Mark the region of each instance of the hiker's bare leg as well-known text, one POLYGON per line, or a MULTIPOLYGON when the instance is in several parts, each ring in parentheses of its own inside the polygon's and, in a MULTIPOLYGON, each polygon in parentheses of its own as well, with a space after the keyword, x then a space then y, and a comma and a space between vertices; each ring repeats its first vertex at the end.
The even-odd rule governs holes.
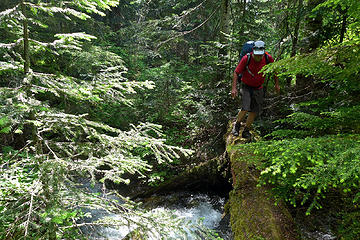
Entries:
POLYGON ((246 123, 246 127, 249 128, 250 128, 255 119, 257 114, 255 113, 257 112, 249 112, 248 119, 247 117, 246 123))
POLYGON ((238 114, 236 122, 238 123, 242 122, 245 117, 245 116, 248 111, 242 110, 238 113, 238 114))

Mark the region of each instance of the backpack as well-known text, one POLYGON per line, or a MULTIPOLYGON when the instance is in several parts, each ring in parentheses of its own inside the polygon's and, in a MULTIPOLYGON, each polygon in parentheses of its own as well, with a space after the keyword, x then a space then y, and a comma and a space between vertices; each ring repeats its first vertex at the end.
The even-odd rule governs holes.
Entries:
MULTIPOLYGON (((251 58, 251 54, 250 53, 252 52, 254 45, 254 41, 249 41, 244 44, 243 43, 242 49, 239 56, 239 62, 241 61, 242 57, 244 57, 246 54, 248 57, 246 65, 246 68, 250 75, 254 76, 254 74, 249 70, 248 66, 250 62, 251 58)), ((269 62, 269 57, 266 51, 265 54, 266 64, 270 63, 269 62)), ((238 80, 239 84, 241 82, 242 74, 239 74, 238 76, 238 80)))
POLYGON ((254 46, 254 41, 250 41, 246 42, 244 45, 243 43, 242 49, 239 56, 239 61, 241 61, 242 57, 244 57, 246 54, 251 53, 254 46))

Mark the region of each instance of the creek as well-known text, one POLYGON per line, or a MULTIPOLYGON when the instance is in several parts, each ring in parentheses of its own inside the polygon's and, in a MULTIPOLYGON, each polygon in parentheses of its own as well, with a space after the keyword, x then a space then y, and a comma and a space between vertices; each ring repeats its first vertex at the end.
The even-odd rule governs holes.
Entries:
MULTIPOLYGON (((227 191, 222 193, 211 191, 211 189, 223 189, 220 187, 208 186, 205 192, 199 191, 199 189, 171 191, 164 194, 156 193, 136 200, 143 203, 141 206, 150 211, 171 211, 177 216, 191 222, 193 224, 197 224, 200 219, 205 227, 214 230, 219 236, 225 240, 232 240, 233 238, 231 229, 229 225, 229 216, 223 217, 224 210, 224 206, 227 200, 226 197, 228 195, 227 191)), ((332 221, 326 213, 324 215, 315 217, 316 221, 309 221, 300 218, 295 219, 300 233, 300 239, 305 240, 332 240, 337 238, 331 233, 330 226, 332 221)), ((129 232, 133 230, 126 227, 115 228, 109 227, 82 228, 83 233, 87 236, 87 239, 125 239, 129 232)), ((110 217, 113 219, 119 219, 122 215, 110 214, 102 210, 92 209, 86 210, 91 213, 91 218, 87 219, 86 222, 91 222, 103 217, 110 217)), ((87 181, 81 181, 83 186, 89 191, 95 193, 103 193, 102 184, 96 184, 92 188, 87 181)), ((175 235, 167 240, 197 239, 189 235, 185 238, 179 238, 175 235)), ((120 191, 123 196, 126 196, 127 189, 119 188, 120 191)), ((200 184, 202 188, 207 186, 200 184)), ((149 238, 155 240, 160 238, 149 238)))
MULTIPOLYGON (((214 230, 219 236, 225 240, 229 240, 233 239, 228 217, 223 217, 224 207, 226 199, 218 194, 213 192, 202 193, 189 191, 176 191, 165 194, 167 195, 155 194, 142 200, 142 207, 152 211, 170 211, 176 216, 183 219, 187 222, 189 222, 195 226, 200 222, 206 228, 214 230)), ((126 239, 127 235, 134 229, 129 228, 126 226, 118 228, 98 226, 89 228, 84 227, 81 229, 88 239, 118 239, 126 239)), ((85 211, 91 213, 91 218, 86 219, 86 222, 91 222, 103 217, 109 217, 116 220, 120 219, 122 215, 110 214, 106 211, 95 209, 88 209, 85 211)), ((99 193, 103 192, 101 184, 96 184, 95 187, 91 187, 83 182, 83 186, 87 188, 89 191, 99 193)), ((188 233, 187 234, 186 238, 179 238, 175 233, 169 240, 174 239, 178 240, 187 239, 191 240, 199 238, 188 233)), ((158 238, 154 237, 149 240, 158 240, 158 238)), ((184 230, 187 232, 190 230, 186 229, 184 230)))

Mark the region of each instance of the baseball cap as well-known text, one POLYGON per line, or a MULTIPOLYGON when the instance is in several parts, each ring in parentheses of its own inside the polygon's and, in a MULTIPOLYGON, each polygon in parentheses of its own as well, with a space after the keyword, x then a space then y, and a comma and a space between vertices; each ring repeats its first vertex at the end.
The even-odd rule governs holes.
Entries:
POLYGON ((262 41, 255 41, 254 45, 253 50, 254 55, 261 55, 265 53, 265 43, 262 41))

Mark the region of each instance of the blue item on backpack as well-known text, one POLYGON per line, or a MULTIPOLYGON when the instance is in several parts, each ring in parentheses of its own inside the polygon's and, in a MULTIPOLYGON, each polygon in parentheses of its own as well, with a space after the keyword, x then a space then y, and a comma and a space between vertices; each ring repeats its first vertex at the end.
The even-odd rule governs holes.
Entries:
MULTIPOLYGON (((250 62, 251 56, 251 54, 249 54, 253 51, 254 43, 256 42, 252 41, 248 41, 244 44, 243 44, 241 52, 240 51, 239 62, 240 62, 243 56, 244 57, 246 54, 248 57, 246 67, 247 71, 253 76, 254 76, 249 69, 248 66, 250 62)), ((267 53, 265 53, 266 63, 267 64, 269 63, 269 59, 267 53)), ((242 76, 241 72, 238 76, 238 81, 240 84, 242 76)))
MULTIPOLYGON (((241 61, 242 57, 244 57, 246 54, 251 53, 254 45, 254 41, 247 41, 247 42, 243 44, 242 49, 239 56, 239 62, 241 61)), ((242 76, 242 75, 241 72, 238 76, 238 79, 237 79, 240 84, 242 76)))
POLYGON ((247 53, 251 53, 253 49, 254 45, 254 41, 250 41, 246 42, 245 44, 243 44, 241 52, 240 51, 239 61, 241 61, 242 57, 246 55, 247 53))

